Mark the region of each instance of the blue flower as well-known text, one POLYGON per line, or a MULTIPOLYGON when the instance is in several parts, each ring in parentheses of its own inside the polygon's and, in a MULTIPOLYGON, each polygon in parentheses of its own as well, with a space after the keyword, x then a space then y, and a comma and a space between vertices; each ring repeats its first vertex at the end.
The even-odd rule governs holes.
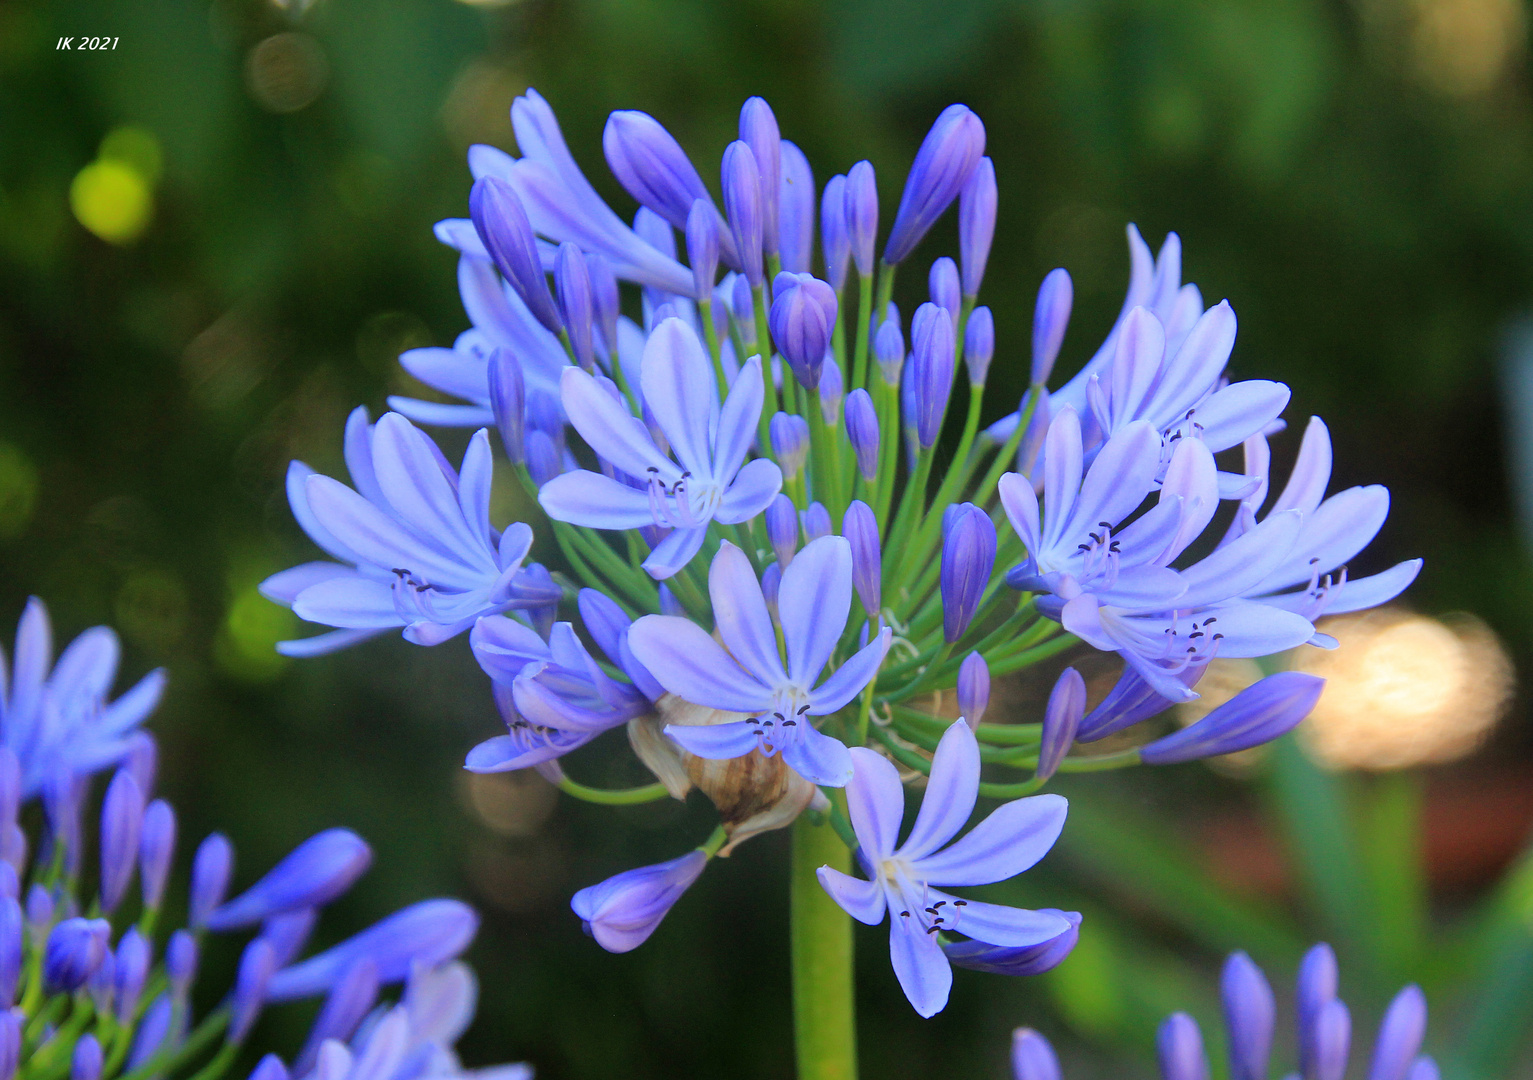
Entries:
POLYGON ((623 872, 597 885, 582 889, 573 896, 571 905, 587 931, 607 951, 617 953, 631 951, 648 939, 675 903, 699 877, 708 860, 708 854, 700 849, 666 862, 623 872))
POLYGON ((778 649, 777 629, 758 580, 742 550, 724 541, 710 568, 709 590, 721 645, 692 621, 671 616, 646 615, 633 624, 628 640, 635 656, 665 689, 692 704, 743 715, 745 719, 708 726, 667 726, 666 733, 690 753, 708 759, 732 759, 758 750, 769 756, 780 751, 786 764, 815 784, 843 787, 852 777, 852 763, 845 744, 815 729, 810 718, 838 712, 875 677, 893 637, 886 627, 823 681, 819 681, 845 628, 853 590, 853 562, 850 544, 842 537, 826 536, 806 544, 782 573, 777 605, 787 660, 786 668, 778 649))
POLYGON ((107 700, 121 658, 118 637, 109 627, 96 627, 81 633, 53 663, 51 625, 45 604, 33 597, 25 608, 18 627, 8 687, 0 680, 0 742, 17 756, 19 787, 12 798, 26 799, 39 792, 50 776, 83 776, 118 763, 132 748, 139 724, 157 707, 167 682, 163 668, 152 671, 116 700, 107 700))
POLYGON ((1058 795, 1041 795, 1005 803, 958 841, 948 844, 972 814, 978 795, 980 760, 978 741, 966 723, 958 720, 943 735, 933 758, 930 780, 916 822, 902 845, 897 841, 904 814, 904 789, 895 766, 885 757, 864 747, 852 748, 856 773, 847 789, 849 813, 859 844, 859 860, 869 880, 857 879, 827 866, 817 872, 823 888, 850 915, 867 925, 876 925, 889 915, 891 960, 903 991, 920 1016, 931 1017, 946 1005, 953 975, 937 935, 954 932, 992 946, 1029 949, 1071 932, 1075 925, 1066 914, 1013 908, 961 899, 935 887, 984 885, 1009 879, 1032 867, 1050 850, 1064 826, 1067 801, 1058 795))
POLYGON ((487 433, 480 431, 469 443, 460 473, 448 464, 434 443, 400 414, 388 413, 372 426, 361 407, 348 418, 345 456, 356 490, 293 461, 286 482, 292 512, 311 539, 340 562, 312 562, 278 573, 261 584, 263 596, 291 607, 303 619, 340 628, 317 637, 282 643, 277 648, 286 655, 313 656, 346 646, 401 626, 406 639, 421 645, 436 645, 469 628, 480 616, 548 602, 544 584, 523 580, 522 563, 533 541, 530 528, 517 522, 499 534, 489 523, 492 463, 487 433))
POLYGON ((640 485, 635 487, 607 475, 583 470, 568 471, 542 485, 538 501, 553 519, 593 528, 630 529, 659 524, 673 530, 645 559, 644 568, 661 581, 681 571, 701 547, 710 522, 740 523, 760 514, 781 488, 782 476, 776 464, 766 459, 744 462, 755 433, 764 395, 759 360, 754 358, 741 370, 721 408, 714 373, 696 333, 680 318, 668 318, 656 328, 645 347, 640 375, 645 405, 677 459, 664 454, 644 424, 589 374, 571 367, 563 377, 563 401, 572 425, 599 456, 640 485))

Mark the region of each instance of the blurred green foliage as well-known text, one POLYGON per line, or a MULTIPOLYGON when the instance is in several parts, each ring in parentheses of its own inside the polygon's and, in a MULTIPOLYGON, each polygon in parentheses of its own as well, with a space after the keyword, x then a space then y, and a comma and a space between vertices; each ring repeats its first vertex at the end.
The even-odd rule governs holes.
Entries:
MULTIPOLYGON (((487 913, 474 958, 485 983, 479 1022, 463 1047, 470 1062, 531 1058, 546 1078, 788 1075, 784 838, 761 838, 709 872, 647 946, 622 958, 600 954, 565 906, 572 890, 628 866, 672 856, 707 833, 707 808, 669 804, 614 812, 558 803, 539 784, 471 785, 457 768, 464 750, 496 728, 488 691, 461 641, 427 652, 387 639, 326 660, 291 664, 270 651, 295 623, 253 591, 263 575, 311 555, 287 513, 280 478, 290 457, 336 473, 345 412, 410 387, 394 357, 464 329, 450 253, 431 238, 432 222, 465 211, 469 143, 512 145, 505 109, 529 85, 551 99, 575 154, 615 206, 632 208, 601 166, 600 125, 613 107, 651 110, 704 162, 715 162, 747 94, 763 93, 824 178, 866 156, 878 167, 886 208, 928 122, 950 100, 964 100, 986 119, 1003 212, 984 297, 998 313, 997 400, 1020 392, 1033 289, 1055 264, 1075 274, 1078 311, 1061 370, 1085 358, 1116 310, 1126 276, 1123 224, 1184 236, 1188 277, 1241 313, 1236 371, 1292 383, 1291 418, 1324 413, 1337 443, 1338 485, 1382 481, 1395 492, 1394 514, 1367 564, 1427 556, 1412 604, 1481 613, 1525 661, 1533 649, 1533 572, 1509 508, 1494 371, 1500 333, 1533 294, 1533 130, 1525 68, 1527 16, 1519 0, 944 0, 741 0, 535 0, 477 8, 447 0, 318 0, 303 14, 260 0, 7 0, 0 16, 0 614, 42 594, 66 634, 105 621, 125 636, 128 674, 166 663, 173 689, 154 726, 165 745, 165 785, 187 816, 187 836, 223 827, 242 850, 240 881, 311 831, 338 822, 361 829, 378 848, 376 868, 323 926, 331 938, 427 893, 465 894, 487 913), (58 37, 110 35, 112 51, 58 51, 58 37)), ((1299 948, 1322 933, 1339 940, 1367 1027, 1387 992, 1425 969, 1418 942, 1432 935, 1413 855, 1410 792, 1363 802, 1352 844, 1350 795, 1296 757, 1264 784, 1313 901, 1240 897, 1206 880, 1186 826, 1217 806, 1258 806, 1257 792, 1194 767, 1072 785, 1075 811, 1062 851, 1014 887, 1024 899, 1085 910, 1090 931, 1066 968, 1033 983, 960 977, 948 1012, 920 1024, 898 995, 877 931, 859 932, 866 1074, 1002 1077, 1009 1028, 1027 1021, 1058 1037, 1072 1077, 1144 1075, 1153 1023, 1176 1006, 1211 1016, 1210 959, 1242 945, 1286 981, 1299 948), (1403 953, 1382 946, 1373 919, 1407 931, 1403 953)), ((1480 1005, 1443 994, 1442 1029, 1486 1028, 1474 1076, 1511 1068, 1533 994, 1525 885, 1510 878, 1446 987, 1482 961, 1499 968, 1480 1005)), ((599 780, 633 780, 617 736, 579 765, 599 780)), ((303 1020, 276 1016, 268 1034, 296 1048, 303 1020)), ((1517 723, 1492 752, 1526 757, 1526 729, 1517 723)), ((898 298, 911 305, 922 275, 908 273, 898 298)), ((947 221, 926 250, 953 247, 947 221)), ((526 512, 508 493, 497 513, 526 512)))

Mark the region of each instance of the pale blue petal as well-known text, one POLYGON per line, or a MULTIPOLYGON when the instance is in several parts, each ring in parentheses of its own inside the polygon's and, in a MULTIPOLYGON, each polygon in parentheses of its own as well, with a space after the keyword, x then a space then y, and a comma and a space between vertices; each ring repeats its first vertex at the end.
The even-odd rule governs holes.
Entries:
POLYGON ((758 421, 763 404, 764 387, 759 357, 752 357, 742 368, 730 388, 718 421, 718 431, 713 459, 713 475, 722 482, 738 473, 757 432, 758 421))
MULTIPOLYGON (((1420 559, 1402 562, 1381 573, 1347 581, 1342 587, 1332 589, 1326 594, 1322 615, 1342 614, 1371 608, 1392 600, 1414 581, 1423 565, 1420 559)), ((1258 598, 1264 603, 1302 613, 1316 602, 1306 591, 1284 595, 1258 598)))
POLYGON ((702 546, 707 534, 707 527, 705 525, 692 528, 675 528, 651 551, 641 565, 654 580, 667 580, 685 568, 702 546))
POLYGON ((736 758, 752 752, 759 746, 756 726, 745 722, 733 722, 716 725, 666 725, 664 732, 691 754, 712 760, 723 760, 736 758))
POLYGON ((1087 473, 1069 522, 1059 535, 1067 542, 1099 527, 1102 521, 1114 526, 1136 509, 1152 489, 1159 469, 1160 435, 1148 421, 1135 421, 1114 434, 1098 454, 1087 473))
POLYGON ((817 680, 844 630, 851 603, 852 589, 852 562, 850 544, 843 537, 833 535, 817 538, 799 551, 783 573, 779 592, 778 611, 786 648, 789 675, 795 685, 807 689, 817 680))
POLYGON ((759 582, 745 554, 726 540, 713 560, 709 575, 709 589, 715 620, 715 629, 726 647, 742 666, 766 686, 779 686, 787 681, 778 650, 776 631, 759 582))
POLYGON ((561 398, 571 424, 594 451, 622 471, 638 479, 646 479, 652 474, 669 486, 680 478, 680 469, 659 451, 644 424, 621 405, 591 376, 578 368, 572 367, 565 370, 561 380, 561 398))
POLYGON ((721 710, 756 715, 769 709, 772 704, 772 691, 754 679, 709 635, 689 620, 671 616, 648 615, 637 620, 629 632, 629 645, 634 655, 665 689, 691 703, 721 710))
POLYGON ((388 584, 360 577, 330 579, 311 586, 298 595, 293 604, 293 612, 307 621, 348 629, 381 629, 406 625, 395 607, 392 590, 388 584))
POLYGON ((1389 511, 1389 491, 1381 485, 1350 488, 1327 499, 1306 519, 1287 559, 1252 588, 1259 592, 1269 592, 1297 585, 1307 585, 1314 573, 1327 573, 1348 562, 1370 543, 1382 527, 1389 511))
MULTIPOLYGON (((972 938, 994 945, 1010 947, 1027 947, 1053 939, 1071 929, 1072 923, 1060 913, 1017 908, 969 900, 963 901, 957 917, 947 927, 972 938)), ((951 905, 960 899, 936 890, 929 890, 933 900, 947 900, 951 905)))
POLYGON ((1287 509, 1296 509, 1307 514, 1311 513, 1320 505, 1330 480, 1332 468, 1332 447, 1327 427, 1319 416, 1312 416, 1307 427, 1289 480, 1273 505, 1272 513, 1287 509))
POLYGON ((746 464, 734 478, 733 482, 724 492, 714 515, 715 519, 724 524, 735 524, 747 521, 763 512, 781 490, 783 481, 781 471, 776 463, 764 458, 758 458, 746 464))
POLYGON ((926 933, 913 914, 908 919, 891 912, 890 948, 892 965, 905 995, 920 1016, 928 1018, 941 1011, 947 1003, 952 983, 951 968, 936 939, 938 935, 926 933))
POLYGON ((278 642, 275 649, 280 655, 301 659, 326 655, 370 639, 384 632, 380 630, 342 629, 307 638, 278 642))
POLYGON ((1314 632, 1313 624, 1301 615, 1258 602, 1223 605, 1199 620, 1209 635, 1220 634, 1217 655, 1230 658, 1245 658, 1266 656, 1293 648, 1307 641, 1314 632), (1218 619, 1210 625, 1210 617, 1218 619))
POLYGON ((921 878, 939 886, 983 885, 1006 880, 1032 867, 1052 848, 1064 826, 1068 805, 1062 796, 1047 794, 1015 800, 1002 805, 956 842, 944 850, 915 862, 915 871, 921 878))
POLYGON ((1249 380, 1235 383, 1217 391, 1196 408, 1192 418, 1199 426, 1199 436, 1215 453, 1227 449, 1262 431, 1287 408, 1291 392, 1285 384, 1263 380, 1249 380))
POLYGON ((717 385, 711 365, 695 332, 679 318, 668 318, 652 331, 644 350, 641 373, 644 400, 670 444, 677 459, 696 479, 713 478, 712 433, 718 428, 720 413, 717 385))
POLYGON ((550 649, 534 630, 524 624, 512 619, 497 615, 481 618, 476 622, 470 637, 471 650, 481 667, 492 680, 507 685, 512 683, 529 663, 547 662, 551 657, 550 649))
POLYGON ((475 540, 488 551, 494 550, 489 517, 493 471, 492 456, 487 431, 481 429, 471 439, 464 456, 459 478, 458 500, 461 514, 475 540))
POLYGON ((782 748, 783 761, 806 779, 818 786, 844 787, 853 779, 853 763, 847 747, 838 740, 820 732, 812 726, 801 720, 802 725, 798 738, 782 748))
POLYGON ((998 484, 998 492, 1004 511, 1027 552, 1036 557, 1039 551, 1041 530, 1039 505, 1031 481, 1018 473, 1008 472, 1001 477, 998 484))
POLYGON ((892 630, 886 626, 876 637, 845 662, 818 687, 810 691, 810 715, 826 715, 838 711, 859 694, 875 678, 892 642, 892 630))
POLYGON ((900 849, 901 856, 914 862, 926 858, 953 838, 968 820, 977 800, 980 771, 979 747, 973 731, 964 720, 959 720, 950 725, 942 737, 933 758, 930 777, 916 821, 909 836, 900 849))
POLYGON ((374 426, 373 461, 379 483, 394 511, 422 539, 452 553, 454 557, 477 569, 492 569, 488 554, 465 520, 454 486, 445 474, 427 437, 397 413, 387 413, 374 426))
POLYGON ((305 488, 308 504, 321 525, 355 553, 358 560, 388 570, 399 568, 406 569, 436 584, 459 589, 473 589, 482 583, 482 576, 471 572, 457 561, 423 542, 380 509, 344 485, 326 476, 314 474, 307 478, 305 488))
POLYGON ((602 474, 583 470, 562 473, 545 483, 538 492, 538 501, 546 513, 555 520, 590 528, 613 529, 634 529, 654 524, 653 508, 647 493, 602 474))
POLYGON ((1269 517, 1254 528, 1181 572, 1188 590, 1176 601, 1182 609, 1189 610, 1244 594, 1266 579, 1289 555, 1303 523, 1302 515, 1294 511, 1286 511, 1269 517))
POLYGON ((1165 334, 1163 325, 1155 315, 1144 308, 1135 308, 1122 324, 1117 343, 1115 358, 1106 376, 1111 388, 1112 427, 1120 427, 1127 421, 1140 415, 1141 406, 1159 374, 1165 351, 1165 334))
POLYGON ((479 427, 495 423, 492 409, 476 406, 438 403, 394 395, 386 399, 390 409, 415 423, 441 427, 479 427))
POLYGON ((1045 440, 1044 457, 1044 527, 1043 548, 1052 549, 1061 542, 1080 488, 1082 473, 1082 442, 1080 420, 1074 409, 1067 407, 1057 412, 1051 422, 1045 440))
POLYGON ((872 882, 850 876, 829 866, 823 866, 817 869, 817 877, 824 890, 843 910, 863 924, 871 926, 876 925, 883 920, 886 908, 883 890, 872 882))
POLYGON ((849 752, 853 762, 854 776, 846 788, 849 817, 865 858, 874 865, 892 855, 895 850, 904 810, 904 791, 897 768, 884 756, 864 747, 853 747, 849 752))
MULTIPOLYGON (((415 378, 441 392, 475 403, 479 406, 486 406, 489 400, 487 365, 485 358, 464 347, 449 348, 433 346, 407 350, 399 356, 400 365, 415 378)), ((483 336, 472 331, 467 331, 471 341, 483 341, 483 336)))

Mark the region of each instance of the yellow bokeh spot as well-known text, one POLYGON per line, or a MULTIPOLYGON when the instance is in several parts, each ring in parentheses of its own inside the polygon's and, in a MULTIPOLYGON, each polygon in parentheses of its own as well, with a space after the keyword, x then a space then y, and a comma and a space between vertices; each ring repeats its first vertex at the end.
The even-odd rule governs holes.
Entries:
POLYGON ((295 635, 297 621, 290 611, 262 597, 252 584, 234 596, 214 644, 214 659, 224 672, 248 682, 263 682, 277 678, 291 662, 274 650, 277 642, 295 635))
POLYGON ((70 187, 70 204, 76 219, 88 230, 105 241, 116 244, 130 243, 143 234, 153 217, 153 200, 150 182, 132 165, 119 159, 100 159, 84 167, 76 176, 70 187))
POLYGON ((101 144, 98 157, 103 160, 119 161, 130 166, 152 186, 158 182, 162 174, 163 158, 159 142, 155 135, 146 128, 134 126, 123 126, 114 129, 105 136, 101 144))

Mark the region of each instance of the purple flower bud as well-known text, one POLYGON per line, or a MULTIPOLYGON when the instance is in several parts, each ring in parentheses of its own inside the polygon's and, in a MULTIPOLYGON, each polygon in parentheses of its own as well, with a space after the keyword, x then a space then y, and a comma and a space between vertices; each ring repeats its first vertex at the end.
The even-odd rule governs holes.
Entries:
POLYGON ((153 736, 141 730, 134 733, 130 740, 130 745, 122 760, 122 767, 134 778, 146 799, 153 789, 156 777, 158 761, 157 744, 153 736))
POLYGON ((1440 1080, 1440 1071, 1434 1059, 1429 1056, 1423 1055, 1416 1058, 1407 1074, 1406 1080, 1440 1080))
POLYGON ((291 1074, 285 1065, 277 1055, 269 1053, 262 1058, 249 1076, 248 1080, 291 1080, 291 1074))
POLYGON ((1023 947, 995 946, 974 939, 942 944, 943 952, 955 966, 989 973, 1025 977, 1041 974, 1056 967, 1066 959, 1079 940, 1080 913, 1061 911, 1057 909, 1040 909, 1069 920, 1070 928, 1057 936, 1036 945, 1023 947))
POLYGON ((820 374, 819 390, 821 401, 820 411, 824 424, 831 427, 838 425, 841 419, 841 409, 845 395, 843 374, 832 353, 827 352, 820 374))
POLYGON ((318 917, 318 908, 306 907, 267 918, 263 924, 261 935, 272 944, 275 960, 279 969, 294 961, 307 942, 318 917))
POLYGON ((564 460, 559 448, 552 438, 542 430, 532 430, 527 433, 523 444, 525 463, 534 485, 540 487, 564 472, 564 460))
POLYGON ((898 314, 885 318, 876 332, 873 344, 873 352, 886 385, 899 385, 906 358, 904 339, 898 314))
POLYGON ((798 514, 790 498, 783 494, 778 494, 765 510, 767 536, 776 556, 779 565, 785 568, 791 561, 798 547, 799 531, 799 521, 798 514))
POLYGON ((743 344, 750 350, 757 345, 756 327, 754 315, 754 299, 750 284, 743 275, 737 275, 733 280, 731 306, 733 316, 743 344))
POLYGON ((1221 981, 1221 997, 1227 1033, 1231 1080, 1267 1080, 1275 1019, 1275 1003, 1272 991, 1263 973, 1244 952, 1236 952, 1229 957, 1223 969, 1221 981))
POLYGON ((165 967, 174 994, 178 997, 184 997, 196 975, 199 951, 195 935, 185 930, 177 930, 169 939, 165 952, 165 967))
POLYGON ((994 351, 994 325, 991 310, 986 306, 979 306, 971 312, 966 326, 964 355, 971 385, 983 386, 986 382, 994 351))
POLYGON ((40 936, 52 924, 55 911, 55 905, 51 894, 42 885, 35 883, 28 890, 25 909, 26 921, 34 937, 40 936))
POLYGON ((673 860, 621 873, 597 885, 582 889, 572 898, 571 907, 580 918, 587 932, 607 951, 617 953, 630 951, 646 941, 679 898, 701 874, 707 862, 707 856, 699 849, 673 860))
POLYGON ((619 110, 610 114, 603 133, 603 148, 609 167, 622 186, 636 201, 678 228, 684 228, 695 200, 704 200, 713 208, 706 187, 685 152, 670 133, 650 115, 636 110, 619 110))
POLYGON ((126 932, 119 943, 115 957, 113 986, 116 1000, 116 1012, 119 1022, 125 1025, 131 1023, 147 979, 152 960, 150 943, 140 934, 136 926, 126 932))
POLYGON ((158 996, 146 1011, 138 1026, 127 1063, 129 1071, 136 1069, 149 1061, 160 1048, 169 1033, 173 1014, 172 1000, 163 994, 158 996))
POLYGON ((813 242, 816 193, 811 167, 803 151, 790 141, 781 140, 782 169, 779 192, 779 259, 784 270, 794 273, 810 273, 813 242))
POLYGON ((1312 1072, 1305 1075, 1315 1080, 1343 1080, 1346 1073, 1350 1048, 1351 1026, 1350 1013, 1343 1001, 1332 999, 1322 1006, 1315 1020, 1310 1038, 1312 1046, 1312 1072))
POLYGON ((801 383, 812 391, 818 387, 838 308, 835 292, 829 285, 808 274, 795 275, 781 272, 774 281, 775 298, 769 313, 769 325, 774 341, 801 383))
POLYGON ((699 198, 693 204, 685 223, 685 230, 688 258, 693 274, 697 297, 704 298, 710 297, 717 274, 719 257, 719 226, 717 212, 710 201, 699 198))
POLYGON ((232 1014, 226 1038, 228 1042, 238 1044, 243 1042, 259 1016, 266 999, 267 989, 275 969, 274 955, 270 943, 261 938, 256 938, 247 945, 242 955, 233 992, 232 1014))
POLYGON ((809 448, 809 430, 807 421, 798 416, 779 412, 769 421, 769 436, 773 453, 780 467, 785 482, 790 482, 796 478, 803 467, 809 448))
POLYGON ((0 1080, 12 1080, 18 1070, 22 1048, 22 1026, 25 1016, 20 1010, 5 1010, 0 1016, 0 1080))
POLYGON ((470 944, 477 930, 478 918, 473 909, 454 899, 437 899, 420 902, 400 911, 326 951, 277 973, 266 992, 269 1001, 287 1001, 327 992, 354 962, 364 956, 376 963, 380 980, 385 984, 402 981, 417 963, 429 969, 456 957, 470 944))
POLYGON ((762 180, 759 166, 749 145, 742 141, 730 143, 724 154, 722 164, 723 196, 734 246, 739 258, 739 269, 754 290, 764 284, 763 261, 763 235, 762 180))
POLYGON ((1075 668, 1066 668, 1059 677, 1051 693, 1044 715, 1036 776, 1044 781, 1054 774, 1075 740, 1075 735, 1085 711, 1086 689, 1084 681, 1075 668))
POLYGON ((1338 969, 1334 953, 1329 945, 1321 943, 1310 949, 1302 960, 1296 982, 1296 1025, 1298 1038, 1300 1070, 1306 1078, 1314 1077, 1316 1057, 1315 1036, 1322 1011, 1336 996, 1338 988, 1338 969))
POLYGON ((817 539, 831 534, 832 526, 827 509, 820 502, 812 502, 802 515, 802 525, 806 545, 817 539))
POLYGON ((782 161, 780 132, 775 116, 766 101, 759 97, 751 97, 743 105, 739 120, 739 137, 752 151, 759 173, 760 190, 762 195, 762 240, 764 252, 769 255, 777 254, 779 242, 779 206, 777 197, 781 187, 782 161))
POLYGON ((233 847, 222 834, 212 833, 201 843, 194 857, 191 881, 188 921, 194 929, 202 929, 209 915, 221 904, 226 894, 233 865, 233 847))
POLYGON ((44 985, 49 992, 72 992, 83 986, 100 965, 108 949, 111 927, 107 920, 76 917, 64 920, 55 926, 48 936, 44 951, 42 972, 44 985))
POLYGON ((1057 1057, 1047 1039, 1032 1029, 1022 1028, 1014 1032, 1012 1047, 1012 1061, 1014 1080, 1061 1080, 1061 1071, 1057 1057))
POLYGON ((954 103, 940 114, 920 147, 907 178, 900 204, 884 253, 884 261, 892 266, 902 262, 922 239, 931 226, 959 194, 976 168, 985 148, 985 130, 980 118, 965 106, 954 103))
POLYGON ((617 279, 608 260, 599 254, 587 252, 585 258, 591 281, 595 322, 600 331, 610 366, 617 364, 617 328, 620 311, 620 303, 617 279))
POLYGON ((295 1062, 295 1067, 301 1076, 311 1070, 321 1045, 328 1039, 344 1041, 350 1038, 376 1002, 380 991, 380 982, 377 965, 364 956, 353 963, 341 977, 329 994, 311 1029, 304 1046, 295 1062))
POLYGON ((157 799, 148 806, 143 819, 139 853, 141 889, 145 909, 157 909, 162 901, 176 844, 177 824, 175 813, 167 802, 157 799))
POLYGON ((914 375, 914 357, 907 359, 904 372, 899 383, 901 421, 907 458, 907 468, 913 473, 916 467, 920 446, 918 434, 918 417, 917 384, 914 375))
POLYGON ((1200 1031, 1195 1021, 1188 1014, 1179 1012, 1167 1017, 1157 1033, 1157 1050, 1160 1072, 1163 1080, 1208 1080, 1209 1071, 1200 1031))
POLYGON ((940 579, 945 639, 950 644, 962 637, 977 611, 994 567, 997 543, 995 528, 987 513, 969 502, 956 507, 950 521, 945 521, 940 579))
POLYGON ((98 1014, 105 1015, 111 1012, 115 985, 115 956, 108 946, 101 963, 92 974, 86 985, 86 990, 98 1014))
POLYGON ((951 322, 954 327, 958 325, 961 301, 958 268, 953 259, 945 256, 934 261, 930 269, 928 284, 930 301, 947 311, 951 322))
POLYGON ((850 546, 853 565, 853 583, 865 611, 870 619, 876 619, 881 608, 881 544, 876 516, 868 504, 861 500, 853 500, 844 515, 842 534, 850 546))
POLYGON ((1378 1032, 1367 1080, 1404 1080, 1419 1051, 1424 1036, 1427 1019, 1427 1003, 1419 986, 1411 985, 1400 991, 1387 1010, 1378 1032))
POLYGON ((54 776, 44 784, 43 797, 49 830, 50 851, 49 858, 55 858, 61 848, 63 855, 63 866, 67 875, 73 877, 79 873, 83 851, 81 816, 84 798, 89 782, 89 776, 73 776, 66 773, 54 776))
POLYGON ((663 583, 659 583, 658 588, 658 597, 661 614, 676 617, 688 617, 684 606, 676 597, 673 591, 663 583))
POLYGON ((102 805, 100 845, 101 865, 100 897, 102 909, 108 914, 114 912, 127 890, 138 861, 141 830, 145 813, 144 796, 133 776, 124 770, 118 772, 109 786, 102 805))
POLYGON ((71 1059, 70 1080, 100 1080, 103 1071, 104 1059, 102 1048, 95 1035, 86 1032, 76 1043, 71 1059))
POLYGON ((368 844, 348 829, 334 828, 319 833, 303 842, 246 892, 219 907, 205 921, 210 930, 222 932, 260 922, 276 914, 300 908, 322 906, 345 892, 370 865, 372 854, 368 844))
POLYGON ((1058 355, 1069 320, 1073 301, 1073 284, 1068 271, 1058 268, 1049 273, 1041 284, 1036 302, 1033 327, 1031 381, 1033 385, 1047 384, 1058 355))
POLYGON ((19 761, 11 747, 0 745, 0 826, 10 826, 16 824, 21 798, 23 780, 19 761))
POLYGON ((847 175, 845 185, 845 224, 853 262, 862 278, 870 278, 873 272, 879 211, 879 204, 875 172, 871 162, 864 160, 853 166, 847 175))
POLYGON ((921 447, 930 449, 939 435, 950 395, 955 371, 955 348, 953 325, 945 310, 933 304, 923 304, 916 314, 913 327, 912 373, 916 431, 921 447))
POLYGON ((566 242, 560 245, 555 273, 559 309, 572 351, 578 364, 590 373, 595 371, 593 334, 594 312, 594 299, 591 279, 584 256, 577 244, 566 242))
POLYGON ((10 867, 17 876, 25 870, 28 856, 28 839, 24 830, 16 823, 9 826, 0 826, 0 860, 10 867))
POLYGON ((993 163, 989 157, 982 157, 960 194, 959 231, 964 296, 977 297, 984 276, 996 225, 998 195, 993 163))
POLYGON ((15 869, 10 863, 0 861, 0 898, 19 899, 20 891, 20 881, 15 869))
POLYGON ((821 200, 821 246, 826 269, 827 280, 838 293, 843 289, 851 256, 849 231, 846 218, 845 195, 847 177, 837 174, 826 183, 821 200))
POLYGON ((1026 475, 1031 474, 1053 418, 1048 390, 1040 385, 1025 392, 1019 407, 1022 413, 1026 413, 1030 397, 1036 391, 1038 400, 1018 447, 1016 462, 1018 471, 1026 475))
POLYGON ((778 599, 782 575, 782 565, 776 561, 769 564, 763 572, 761 583, 764 600, 773 616, 777 617, 778 599))
POLYGON ((981 653, 976 651, 970 653, 961 664, 958 672, 956 691, 959 711, 972 729, 977 729, 987 708, 990 692, 990 675, 987 662, 981 653))
POLYGON ((1185 729, 1155 741, 1142 748, 1140 757, 1146 764, 1158 765, 1176 763, 1231 753, 1269 742, 1290 730, 1306 717, 1314 706, 1324 686, 1324 680, 1306 673, 1289 671, 1267 676, 1185 729))
POLYGON ((8 1010, 14 1005, 23 958, 25 924, 19 902, 13 898, 0 899, 0 1011, 8 1010))
POLYGON ((848 439, 855 453, 859 471, 864 480, 871 481, 877 476, 880 443, 880 433, 876 409, 867 390, 859 388, 848 395, 845 402, 845 424, 848 439))
POLYGON ((510 184, 495 176, 483 176, 474 183, 470 195, 470 214, 479 237, 502 275, 525 303, 530 313, 550 332, 557 335, 562 328, 559 312, 550 293, 532 227, 519 197, 510 184))

